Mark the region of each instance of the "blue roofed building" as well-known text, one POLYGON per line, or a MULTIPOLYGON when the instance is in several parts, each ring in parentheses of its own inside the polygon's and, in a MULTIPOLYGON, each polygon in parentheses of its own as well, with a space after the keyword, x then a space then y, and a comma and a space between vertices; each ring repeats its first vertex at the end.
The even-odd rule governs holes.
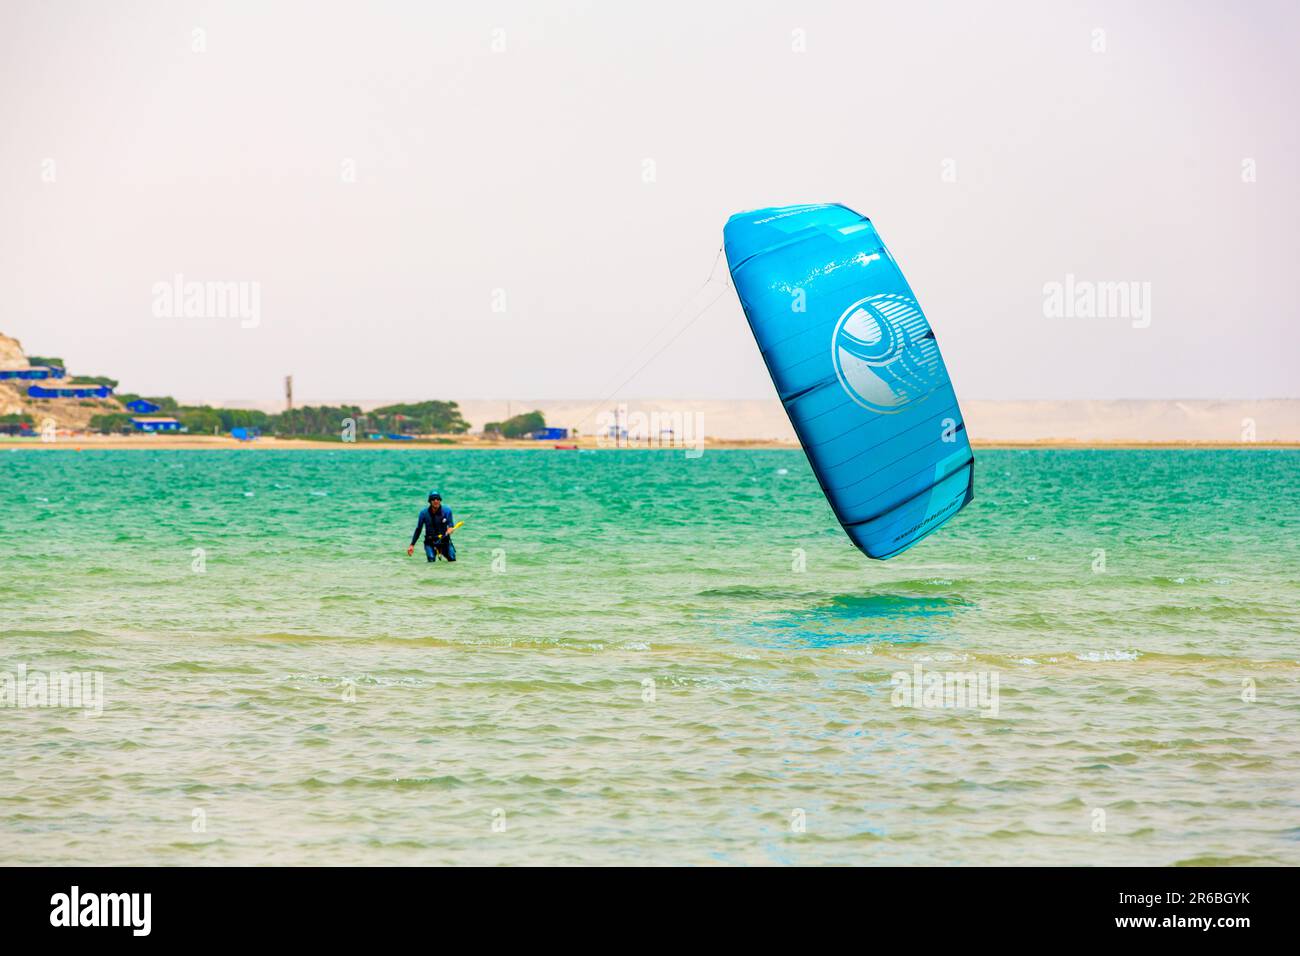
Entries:
POLYGON ((104 385, 90 385, 68 385, 51 388, 40 386, 28 386, 27 395, 32 398, 42 399, 63 398, 109 398, 112 394, 112 388, 104 385))
POLYGON ((142 415, 148 415, 160 411, 159 405, 144 399, 137 399, 127 403, 126 407, 132 411, 142 415))
POLYGON ((132 427, 135 431, 146 432, 172 432, 179 431, 181 427, 179 421, 174 418, 164 417, 132 417, 131 422, 132 427))
POLYGON ((528 432, 525 437, 529 439, 541 441, 567 439, 569 436, 568 429, 556 427, 548 427, 528 432))
POLYGON ((25 380, 30 381, 37 380, 60 379, 66 375, 65 369, 58 366, 32 366, 27 368, 7 369, 0 369, 0 380, 25 380))

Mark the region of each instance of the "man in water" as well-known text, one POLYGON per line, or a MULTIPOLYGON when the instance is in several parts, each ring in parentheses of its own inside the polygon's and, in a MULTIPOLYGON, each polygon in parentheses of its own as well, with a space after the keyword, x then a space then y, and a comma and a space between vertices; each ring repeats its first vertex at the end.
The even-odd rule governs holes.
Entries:
POLYGON ((424 534, 424 548, 428 562, 436 562, 438 554, 451 563, 456 560, 455 551, 451 538, 454 523, 452 511, 442 504, 440 493, 436 491, 430 491, 428 499, 430 505, 419 513, 418 523, 407 551, 408 556, 413 554, 415 544, 423 530, 424 534))

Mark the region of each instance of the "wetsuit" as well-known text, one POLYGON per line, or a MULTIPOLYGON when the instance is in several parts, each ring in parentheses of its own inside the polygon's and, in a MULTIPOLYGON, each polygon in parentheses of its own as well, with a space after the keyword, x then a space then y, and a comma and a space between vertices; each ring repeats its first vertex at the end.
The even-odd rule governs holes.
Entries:
POLYGON ((411 541, 411 545, 415 544, 423 530, 426 557, 429 562, 435 562, 439 553, 447 561, 456 561, 455 549, 451 539, 447 532, 454 524, 452 512, 446 505, 436 509, 432 507, 424 509, 419 513, 418 523, 411 541))

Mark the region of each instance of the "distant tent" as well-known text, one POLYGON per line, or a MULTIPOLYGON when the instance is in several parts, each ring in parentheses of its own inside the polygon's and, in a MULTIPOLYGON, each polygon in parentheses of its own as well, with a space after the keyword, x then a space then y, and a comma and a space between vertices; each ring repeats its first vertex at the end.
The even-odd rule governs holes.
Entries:
POLYGON ((140 414, 151 414, 159 411, 161 406, 144 399, 137 399, 128 403, 126 407, 131 410, 140 414))
POLYGON ((260 430, 256 428, 244 427, 236 427, 231 429, 231 436, 240 441, 251 441, 256 439, 260 434, 260 430))
POLYGON ((547 427, 528 432, 524 438, 542 441, 551 440, 558 440, 568 438, 568 429, 555 427, 547 427))
POLYGON ((413 436, 402 434, 391 433, 384 436, 389 440, 393 440, 408 441, 413 440, 413 436))

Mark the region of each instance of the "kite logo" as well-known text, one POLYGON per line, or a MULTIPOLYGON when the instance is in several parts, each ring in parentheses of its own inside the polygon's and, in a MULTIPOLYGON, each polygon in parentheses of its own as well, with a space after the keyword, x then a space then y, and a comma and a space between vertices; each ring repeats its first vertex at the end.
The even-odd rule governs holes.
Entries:
POLYGON ((845 310, 835 325, 831 343, 832 360, 839 382, 851 399, 860 406, 879 413, 893 413, 929 394, 943 375, 937 347, 925 317, 913 298, 896 294, 877 294, 856 301, 845 310))

